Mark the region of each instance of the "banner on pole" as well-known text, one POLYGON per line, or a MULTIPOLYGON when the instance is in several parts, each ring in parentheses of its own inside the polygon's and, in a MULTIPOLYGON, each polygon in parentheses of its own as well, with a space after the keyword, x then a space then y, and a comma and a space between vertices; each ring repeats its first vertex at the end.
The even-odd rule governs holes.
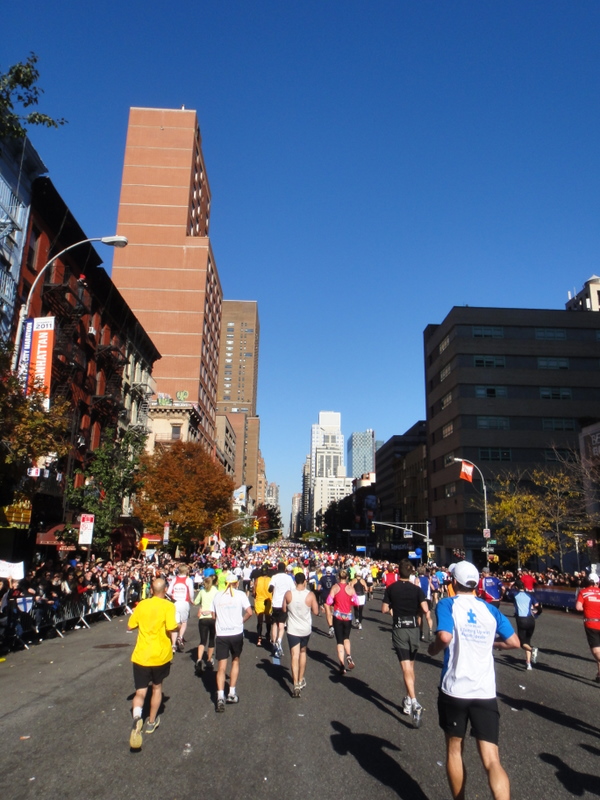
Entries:
POLYGON ((473 476, 474 466, 470 463, 462 460, 461 464, 460 479, 462 479, 471 482, 473 481, 473 476))
POLYGON ((78 541, 79 545, 91 545, 92 543, 95 516, 92 514, 82 514, 81 517, 78 541))

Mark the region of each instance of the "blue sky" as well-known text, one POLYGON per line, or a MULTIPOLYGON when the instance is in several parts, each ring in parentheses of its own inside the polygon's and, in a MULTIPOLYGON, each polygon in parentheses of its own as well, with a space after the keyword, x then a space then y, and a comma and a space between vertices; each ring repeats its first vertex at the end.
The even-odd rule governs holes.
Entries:
MULTIPOLYGON (((44 93, 40 109, 70 122, 58 131, 32 131, 31 137, 59 190, 88 236, 108 235, 115 230, 129 106, 188 107, 198 111, 211 190, 211 239, 226 298, 258 300, 261 327, 258 409, 268 479, 281 485, 282 516, 287 523, 292 493, 300 491, 302 466, 319 410, 341 411, 343 434, 374 427, 378 440, 401 433, 425 416, 422 335, 427 324, 441 322, 453 305, 562 308, 571 290, 599 271, 600 3, 580 1, 324 0, 143 2, 24 0, 3 9, 0 70, 37 52, 44 93)), ((110 270, 111 251, 101 252, 110 270)))

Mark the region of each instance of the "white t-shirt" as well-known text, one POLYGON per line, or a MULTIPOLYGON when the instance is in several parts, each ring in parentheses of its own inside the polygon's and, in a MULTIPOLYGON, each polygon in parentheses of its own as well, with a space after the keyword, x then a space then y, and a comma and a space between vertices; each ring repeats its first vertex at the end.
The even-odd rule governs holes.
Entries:
POLYGON ((211 610, 216 616, 216 636, 233 636, 243 634, 243 617, 245 612, 250 606, 249 600, 244 591, 228 588, 223 591, 217 593, 213 600, 211 610))
POLYGON ((274 588, 273 590, 272 605, 273 608, 281 608, 283 605, 283 601, 287 591, 295 591, 295 582, 289 573, 282 572, 278 572, 271 578, 270 583, 274 588))

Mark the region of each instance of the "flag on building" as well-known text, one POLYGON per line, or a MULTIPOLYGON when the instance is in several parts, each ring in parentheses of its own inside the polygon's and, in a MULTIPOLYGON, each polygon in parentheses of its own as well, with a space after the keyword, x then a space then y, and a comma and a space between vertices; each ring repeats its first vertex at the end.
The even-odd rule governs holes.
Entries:
POLYGON ((474 466, 470 463, 462 460, 461 464, 460 479, 462 479, 471 482, 473 481, 473 474, 474 466))

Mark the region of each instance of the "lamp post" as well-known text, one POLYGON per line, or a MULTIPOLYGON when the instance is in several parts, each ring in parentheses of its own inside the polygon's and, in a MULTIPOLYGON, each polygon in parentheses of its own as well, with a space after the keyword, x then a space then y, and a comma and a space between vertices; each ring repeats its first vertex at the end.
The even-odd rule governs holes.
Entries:
POLYGON ((486 566, 488 566, 489 560, 489 544, 488 546, 489 538, 488 518, 487 499, 487 490, 484 478, 481 470, 475 463, 467 459, 454 457, 452 461, 457 462, 470 464, 480 475, 482 482, 484 501, 484 532, 485 544, 483 551, 485 552, 486 566))
POLYGON ((100 242, 107 245, 120 248, 127 246, 128 242, 127 237, 116 235, 114 236, 88 238, 75 243, 65 248, 50 259, 41 269, 35 279, 29 291, 26 301, 20 308, 12 359, 11 369, 14 373, 17 367, 21 342, 25 320, 27 319, 31 303, 35 289, 42 276, 51 265, 59 258, 67 252, 83 244, 94 242, 100 242))

